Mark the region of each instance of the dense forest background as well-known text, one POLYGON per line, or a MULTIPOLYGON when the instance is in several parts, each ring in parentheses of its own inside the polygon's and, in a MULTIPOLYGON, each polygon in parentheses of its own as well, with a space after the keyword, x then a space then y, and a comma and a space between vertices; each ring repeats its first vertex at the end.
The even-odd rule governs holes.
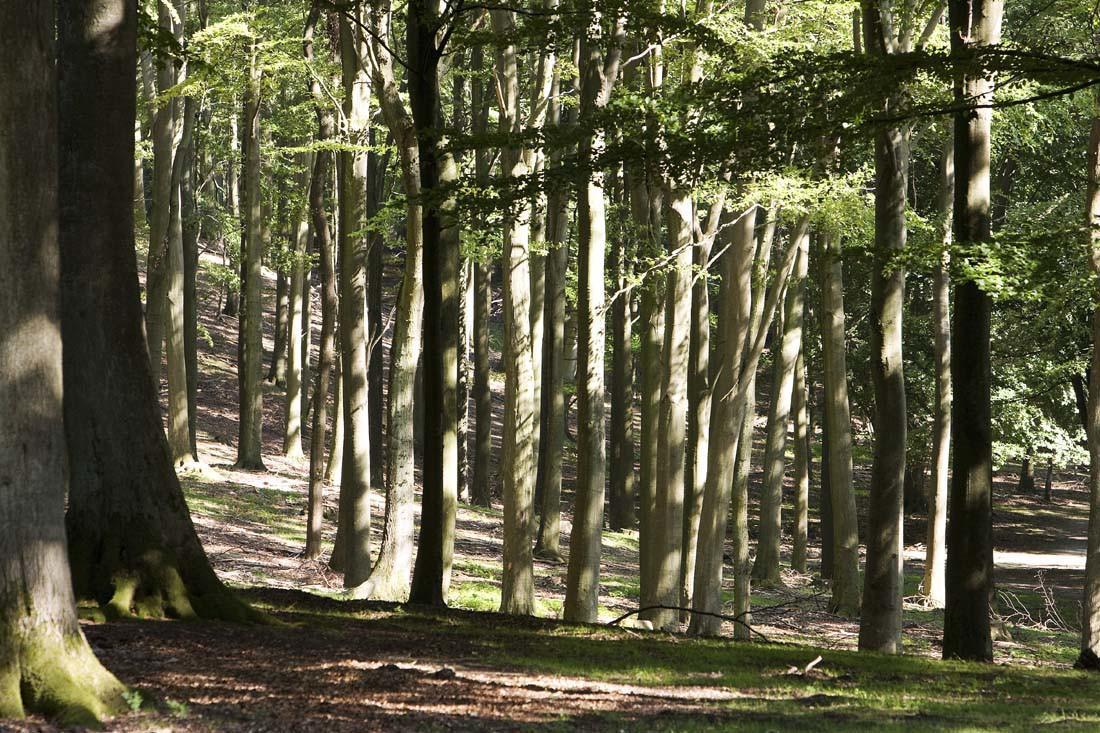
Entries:
MULTIPOLYGON (((1076 0, 921 0, 692 2, 556 0, 494 5, 458 0, 358 1, 64 0, 54 9, 0 4, 0 67, 16 69, 0 86, 0 134, 0 333, 6 333, 0 374, 0 546, 0 717, 39 712, 87 722, 143 706, 95 657, 125 678, 150 665, 88 644, 124 645, 123 619, 193 619, 270 628, 345 612, 384 626, 404 612, 433 627, 446 607, 628 627, 650 651, 659 632, 924 656, 1100 669, 1100 313, 1097 309, 1100 124, 1095 6, 1076 0)), ((438 629, 442 653, 495 642, 473 630, 459 642, 438 629)), ((503 645, 543 626, 501 620, 503 645)), ((667 686, 678 659, 645 671, 667 686)), ((822 657, 789 668, 807 681, 822 657)), ((1041 678, 1085 690, 1087 677, 1041 678)), ((285 658, 265 660, 265 669, 295 669, 285 658)))

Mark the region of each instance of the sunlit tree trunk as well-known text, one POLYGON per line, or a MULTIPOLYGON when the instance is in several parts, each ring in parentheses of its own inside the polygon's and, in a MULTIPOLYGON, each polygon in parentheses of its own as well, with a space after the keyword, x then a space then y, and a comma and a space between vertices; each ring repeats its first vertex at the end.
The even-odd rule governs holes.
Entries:
MULTIPOLYGON (((368 379, 368 329, 366 308, 367 256, 368 243, 363 231, 366 222, 364 209, 368 178, 368 159, 366 151, 342 151, 338 159, 340 280, 339 306, 340 314, 341 392, 344 431, 340 481, 340 527, 342 538, 344 584, 345 588, 358 588, 367 578, 371 569, 370 442, 368 379)), ((365 41, 358 25, 340 16, 340 40, 342 79, 345 94, 343 108, 348 135, 353 144, 367 146, 370 111, 370 83, 361 61, 366 54, 365 41)))
MULTIPOLYGON (((325 192, 330 174, 331 151, 319 150, 315 154, 312 180, 310 190, 310 212, 320 260, 322 297, 321 346, 317 369, 316 386, 313 393, 306 544, 304 555, 306 559, 316 559, 321 555, 325 459, 329 389, 335 358, 336 291, 333 246, 325 199, 325 192)), ((323 143, 331 139, 335 132, 334 116, 323 97, 319 78, 314 75, 311 79, 311 92, 317 107, 317 141, 323 143)), ((320 5, 316 1, 310 11, 304 42, 306 63, 313 63, 313 36, 320 12, 320 5)), ((248 313, 248 289, 244 299, 248 313)))
POLYGON ((933 408, 932 467, 932 484, 928 514, 928 533, 926 545, 925 570, 921 588, 930 605, 942 607, 945 601, 945 586, 946 536, 950 448, 951 411, 950 352, 950 296, 949 250, 952 232, 952 207, 954 192, 954 159, 953 140, 948 139, 941 162, 940 208, 943 224, 942 238, 944 250, 933 271, 933 309, 935 400, 933 408))
MULTIPOLYGON (((738 441, 744 438, 743 421, 736 412, 736 391, 740 385, 743 357, 751 330, 753 256, 755 245, 756 206, 740 213, 735 221, 725 223, 722 245, 730 247, 720 260, 723 282, 717 307, 719 320, 714 347, 716 377, 711 412, 707 477, 704 489, 693 585, 692 609, 720 614, 722 606, 721 585, 727 520, 738 441)), ((733 537, 733 560, 736 574, 746 574, 748 570, 747 514, 743 525, 735 518, 733 537)), ((720 618, 696 614, 691 617, 689 631, 694 634, 716 635, 720 628, 720 618)), ((747 503, 739 498, 733 508, 734 517, 747 510, 747 503)), ((735 601, 735 615, 748 611, 747 595, 739 606, 735 601)), ((734 630, 737 638, 744 638, 743 627, 737 625, 734 630)))
MULTIPOLYGON (((604 194, 594 171, 580 178, 578 186, 578 349, 577 386, 578 402, 577 481, 563 617, 568 621, 591 622, 597 620, 605 479, 604 379, 605 321, 604 261, 606 246, 605 205, 604 194)), ((594 28, 588 28, 582 41, 580 118, 591 115, 606 106, 619 69, 624 19, 617 17, 607 58, 588 34, 594 28)), ((597 157, 603 143, 599 135, 581 140, 578 156, 582 162, 597 157)), ((599 15, 595 15, 589 20, 598 28, 599 15)))
POLYGON ((423 306, 422 268, 423 248, 423 206, 421 199, 419 148, 413 121, 401 98, 394 72, 393 59, 383 40, 389 36, 389 1, 373 0, 369 7, 372 57, 376 60, 371 69, 374 92, 396 145, 406 200, 406 253, 403 278, 394 319, 387 406, 386 503, 382 545, 370 577, 360 594, 379 600, 405 601, 409 595, 413 548, 414 454, 413 398, 421 344, 421 325, 423 306))
POLYGON ((799 250, 796 267, 787 289, 784 307, 782 335, 773 351, 773 377, 766 437, 764 462, 765 474, 760 506, 760 525, 756 556, 752 573, 753 577, 769 584, 779 583, 782 494, 788 429, 797 358, 801 347, 804 309, 804 284, 807 270, 809 235, 809 218, 804 216, 791 233, 792 245, 799 250))
POLYGON ((303 457, 301 428, 302 414, 303 368, 308 349, 303 329, 306 310, 307 285, 310 227, 308 220, 308 199, 313 161, 311 153, 299 153, 295 163, 302 168, 296 180, 298 191, 302 192, 301 202, 291 217, 294 229, 292 270, 289 281, 287 367, 283 453, 287 458, 298 459, 303 457))
MULTIPOLYGON (((519 204, 515 214, 505 217, 503 266, 505 333, 505 379, 504 436, 502 476, 504 503, 504 561, 501 612, 530 615, 534 610, 532 540, 537 417, 535 409, 536 398, 533 373, 530 226, 532 211, 528 204, 519 204)), ((519 104, 519 72, 516 46, 506 45, 498 49, 496 71, 502 131, 513 134, 520 133, 519 104)), ((505 179, 519 180, 529 172, 522 152, 513 142, 502 150, 502 169, 505 179)), ((515 32, 514 13, 495 9, 491 14, 494 31, 505 38, 515 32)))
POLYGON ((809 419, 807 373, 805 359, 805 347, 804 343, 796 362, 792 397, 793 435, 793 450, 794 456, 793 467, 795 490, 793 499, 794 515, 792 526, 792 552, 791 567, 798 573, 807 573, 808 521, 810 478, 810 423, 809 419))

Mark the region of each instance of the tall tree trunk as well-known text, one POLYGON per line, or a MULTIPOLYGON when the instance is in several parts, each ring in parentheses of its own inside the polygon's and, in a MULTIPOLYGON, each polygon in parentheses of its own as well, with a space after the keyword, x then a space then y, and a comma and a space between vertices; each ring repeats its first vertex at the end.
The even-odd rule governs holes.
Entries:
MULTIPOLYGON (((154 162, 153 167, 154 190, 146 278, 145 324, 152 379, 159 392, 162 352, 165 333, 165 314, 168 280, 168 243, 171 229, 170 216, 173 188, 172 183, 174 162, 177 148, 177 117, 178 99, 166 99, 159 102, 154 116, 152 133, 154 162)), ((157 94, 163 95, 178 82, 175 61, 165 56, 157 59, 156 72, 157 94)), ((175 8, 167 0, 157 5, 158 25, 161 32, 171 34, 175 40, 181 41, 183 29, 174 19, 175 8)))
MULTIPOLYGON (((54 5, 50 3, 7 3, 0 7, 0 65, 7 70, 0 78, 0 90, 7 101, 0 109, 0 252, 0 328, 5 335, 0 364, 0 473, 4 478, 0 514, 0 718, 20 718, 29 713, 48 713, 66 724, 90 725, 125 708, 122 685, 99 664, 79 627, 70 578, 63 521, 67 472, 62 397, 62 350, 58 274, 57 78, 54 51, 54 5)), ((122 3, 103 0, 98 3, 68 3, 61 7, 60 32, 62 71, 81 77, 81 66, 91 72, 81 79, 89 94, 108 81, 118 84, 122 98, 113 122, 122 126, 110 154, 127 168, 117 180, 103 182, 94 188, 124 195, 125 212, 113 223, 120 243, 128 243, 133 259, 133 155, 135 40, 135 12, 122 3), (109 33, 113 42, 103 51, 82 39, 99 37, 109 33), (96 70, 126 73, 93 82, 96 70)), ((67 78, 62 81, 62 133, 99 127, 92 99, 78 98, 67 78)), ((74 160, 65 160, 63 171, 69 177, 74 160)))
MULTIPOLYGON (((367 262, 368 242, 362 232, 366 223, 364 206, 369 177, 367 152, 363 151, 342 151, 338 160, 340 279, 339 308, 340 313, 341 391, 344 430, 340 482, 340 528, 343 541, 341 545, 345 588, 356 589, 368 578, 370 571, 371 506, 370 501, 371 465, 368 378, 368 328, 366 308, 367 262)), ((370 115, 370 80, 360 61, 366 53, 362 30, 342 15, 340 19, 340 37, 342 84, 345 92, 343 108, 350 140, 354 145, 367 146, 370 115)))
MULTIPOLYGON (((859 636, 859 649, 895 654, 902 652, 903 549, 904 497, 907 433, 906 399, 903 369, 903 318, 905 287, 905 269, 898 256, 904 249, 907 237, 906 210, 909 158, 908 128, 884 127, 877 133, 875 147, 875 227, 870 316, 871 374, 874 396, 874 447, 868 515, 867 553, 859 636)), ((899 47, 891 29, 892 8, 875 2, 863 4, 867 51, 883 57, 899 47)), ((900 90, 887 99, 885 110, 888 115, 900 109, 900 90)))
MULTIPOLYGON (((310 209, 317 250, 320 256, 321 282, 321 348, 317 367, 316 386, 313 392, 306 543, 304 554, 305 559, 318 559, 322 552, 322 535, 324 488, 325 452, 330 384, 335 357, 335 326, 337 302, 332 234, 328 219, 325 192, 330 176, 331 151, 320 149, 315 153, 310 195, 310 209)), ((316 138, 320 145, 333 138, 335 131, 334 114, 323 98, 319 79, 315 74, 311 79, 311 92, 316 106, 317 128, 316 138)), ((313 38, 320 13, 320 6, 316 1, 311 8, 306 27, 303 44, 306 63, 311 65, 314 60, 313 38)), ((248 314, 249 289, 246 285, 245 307, 248 314)))
MULTIPOLYGON (((692 603, 697 546, 706 481, 709 441, 709 425, 711 417, 710 348, 710 311, 708 272, 711 240, 705 235, 698 237, 693 252, 693 283, 691 299, 690 340, 688 367, 688 420, 685 462, 685 488, 680 576, 680 607, 690 608, 692 603)), ((683 620, 689 619, 684 612, 683 620)), ((712 216, 720 215, 715 211, 712 216)))
POLYGON ((612 245, 611 279, 617 295, 611 305, 612 355, 609 471, 610 475, 609 528, 614 531, 632 528, 634 524, 634 498, 633 373, 631 313, 632 292, 629 288, 632 275, 633 251, 628 248, 629 238, 621 235, 612 245))
POLYGON ((285 385, 286 378, 289 311, 289 284, 287 274, 281 270, 276 273, 276 299, 274 333, 274 342, 269 366, 265 381, 274 385, 285 385))
MULTIPOLYGON (((384 351, 383 338, 386 325, 383 313, 384 238, 374 226, 367 232, 367 285, 368 361, 368 402, 371 485, 375 490, 381 490, 385 483, 384 469, 385 457, 383 440, 384 418, 384 351)), ((380 155, 373 149, 377 141, 374 127, 370 125, 369 140, 372 149, 368 154, 368 185, 366 205, 366 215, 372 223, 382 207, 386 172, 390 155, 380 155)))
MULTIPOLYGON (((99 0, 94 3, 66 3, 60 26, 60 139, 67 141, 60 163, 61 202, 60 251, 62 293, 60 342, 64 343, 63 390, 69 485, 67 526, 73 586, 78 597, 97 601, 110 616, 207 617, 247 622, 258 617, 223 586, 212 570, 193 527, 171 459, 145 349, 132 218, 132 130, 134 112, 135 19, 128 3, 99 0), (118 104, 102 104, 105 94, 118 104)), ((35 362, 12 347, 20 364, 35 362)), ((19 270, 24 271, 41 257, 28 257, 19 270)), ((45 102, 34 104, 40 126, 45 102)), ((43 166, 48 157, 35 153, 35 165, 43 166)), ((34 136, 19 137, 23 150, 34 136)), ((19 216, 4 216, 0 221, 20 222, 19 216)), ((8 418, 18 413, 4 401, 8 418)), ((50 290, 36 285, 35 295, 50 290)), ((38 359, 49 347, 37 347, 38 359)))
POLYGON ((184 356, 186 361, 188 432, 191 455, 198 459, 197 438, 198 342, 198 297, 197 280, 199 264, 199 247, 200 225, 194 180, 196 163, 196 143, 194 137, 194 129, 197 124, 198 100, 189 96, 184 103, 184 134, 181 143, 182 158, 185 163, 182 169, 180 180, 181 223, 182 229, 184 287, 183 295, 184 311, 184 356))
MULTIPOLYGON (((503 263, 505 334, 505 389, 503 465, 504 538, 501 612, 528 615, 534 612, 533 561, 532 555, 533 511, 537 425, 532 345, 530 247, 529 221, 532 213, 529 204, 520 203, 515 214, 505 216, 503 263)), ((517 134, 521 131, 519 113, 519 72, 516 46, 505 45, 498 49, 496 75, 500 98, 501 130, 506 133, 517 134)), ((522 152, 513 142, 502 150, 502 169, 505 179, 520 181, 529 172, 522 152)), ((490 13, 496 34, 507 37, 515 32, 514 12, 495 10, 490 13)))
MULTIPOLYGON (((991 299, 972 279, 956 285, 951 355, 953 397, 951 435, 953 450, 947 536, 946 593, 943 657, 992 661, 990 610, 993 590, 990 324, 991 299)), ((955 98, 960 105, 981 104, 987 107, 956 113, 954 134, 956 174, 953 229, 956 246, 962 257, 990 239, 990 130, 993 75, 977 71, 956 81, 955 98)), ((1003 0, 949 0, 949 16, 952 51, 957 52, 999 43, 1003 0)))
MULTIPOLYGON (((539 449, 536 495, 540 500, 540 520, 535 550, 536 555, 555 562, 561 562, 560 537, 561 495, 566 403, 563 390, 566 306, 565 292, 569 265, 569 232, 570 218, 568 194, 559 189, 551 192, 548 203, 549 227, 549 250, 546 257, 545 288, 545 325, 542 358, 542 403, 540 411, 541 431, 539 449)), ((550 127, 570 124, 573 120, 571 109, 564 109, 560 99, 561 78, 555 73, 547 121, 550 127)), ((550 168, 559 167, 565 152, 558 148, 551 152, 550 168)))
MULTIPOLYGON (((1092 335, 1093 345, 1088 406, 1087 436, 1090 455, 1089 487, 1090 503, 1086 567, 1081 618, 1082 623, 1080 652, 1075 667, 1093 670, 1100 669, 1100 307, 1092 315, 1092 335)), ((1095 274, 1100 275, 1100 172, 1100 95, 1094 99, 1094 107, 1087 158, 1086 223, 1089 232, 1091 263, 1095 274)))
POLYGON ((423 481, 421 524, 410 601, 440 606, 446 605, 453 551, 455 515, 457 504, 457 414, 455 400, 457 385, 457 295, 458 231, 453 224, 444 236, 444 209, 453 209, 453 200, 443 203, 440 189, 458 178, 453 156, 444 154, 437 131, 441 125, 439 80, 442 49, 437 46, 440 8, 438 0, 414 0, 408 4, 408 52, 414 65, 409 76, 410 101, 419 147, 420 180, 423 203, 423 243, 424 335, 423 368, 424 430, 423 481))
POLYGON ((794 454, 793 470, 795 483, 794 504, 794 519, 792 523, 792 552, 791 567, 798 573, 807 573, 808 521, 810 478, 810 425, 808 405, 809 400, 805 354, 805 343, 796 361, 792 399, 794 454))
POLYGON ((821 283, 821 308, 824 429, 828 439, 828 469, 833 531, 833 565, 830 607, 831 612, 850 617, 857 615, 861 604, 861 589, 859 583, 859 555, 858 524, 852 473, 852 435, 847 380, 845 322, 843 278, 840 237, 836 233, 824 232, 821 237, 820 277, 821 283))
POLYGON ((489 317, 492 299, 491 282, 491 265, 484 263, 474 263, 475 288, 474 327, 474 346, 475 356, 473 392, 475 403, 475 457, 473 469, 471 494, 473 502, 478 506, 489 507, 491 502, 492 409, 492 398, 489 381, 490 372, 489 357, 489 317))
POLYGON ((262 68, 257 57, 259 52, 253 46, 248 87, 246 91, 243 120, 245 129, 245 219, 243 233, 244 248, 241 255, 242 289, 243 304, 238 327, 239 416, 237 468, 251 470, 265 470, 261 457, 263 410, 262 373, 263 350, 262 345, 262 271, 263 245, 261 233, 262 221, 260 178, 260 103, 262 68))
MULTIPOLYGON (((726 526, 738 440, 751 440, 751 428, 745 432, 743 419, 736 412, 735 392, 738 388, 748 339, 751 335, 753 255, 755 244, 754 232, 757 211, 754 205, 724 227, 723 244, 730 248, 720 260, 723 280, 718 306, 719 322, 714 345, 715 367, 714 399, 711 412, 708 461, 694 574, 692 609, 718 614, 722 606, 721 588, 726 526)), ((748 568, 747 496, 736 498, 734 505, 733 559, 735 575, 747 575, 748 568)), ((721 619, 697 614, 692 616, 689 631, 694 634, 715 635, 720 630, 721 619)), ((746 593, 735 605, 735 615, 748 612, 748 597, 746 593)), ((734 629, 736 638, 745 638, 746 627, 737 624, 734 629)))
MULTIPOLYGON (((181 108, 178 123, 180 130, 171 172, 169 218, 165 275, 165 297, 163 321, 166 358, 168 439, 174 462, 178 467, 197 463, 197 457, 193 451, 190 430, 192 424, 190 392, 188 384, 187 341, 187 313, 185 299, 186 284, 183 215, 183 178, 185 169, 190 170, 194 120, 194 103, 176 102, 181 108)), ((186 22, 186 9, 184 3, 178 3, 176 10, 181 25, 186 22)), ((186 80, 187 71, 184 65, 178 75, 180 81, 186 80)))
MULTIPOLYGON (((693 255, 694 209, 688 189, 672 186, 666 191, 669 258, 673 259, 666 283, 664 338, 665 369, 662 381, 660 419, 658 436, 657 492, 655 506, 656 517, 651 575, 640 580, 652 588, 652 597, 656 604, 673 607, 678 604, 683 530, 688 374, 688 357, 690 346, 692 264, 693 255)), ((642 615, 656 627, 667 628, 676 624, 676 613, 667 609, 654 609, 642 615)))
POLYGON ((374 91, 397 149, 406 199, 406 253, 403 278, 395 314, 391 349, 389 391, 387 403, 386 502, 382 544, 374 567, 361 595, 380 600, 404 601, 409 597, 413 546, 413 507, 415 485, 413 400, 421 343, 421 327, 423 308, 423 205, 421 198, 419 149, 413 120, 401 99, 393 68, 393 58, 382 39, 389 37, 389 4, 387 0, 371 0, 368 25, 374 63, 371 68, 374 91))
MULTIPOLYGON (((492 397, 490 385, 489 325, 492 303, 492 267, 488 262, 474 262, 474 317, 473 321, 474 363, 473 395, 475 403, 475 454, 471 486, 471 501, 480 506, 489 507, 491 502, 492 410, 492 397)), ((489 108, 489 100, 484 88, 485 63, 483 48, 475 45, 471 53, 471 70, 476 72, 471 81, 472 132, 476 135, 486 133, 489 108)), ((489 152, 480 148, 475 153, 475 182, 480 187, 488 186, 491 162, 489 152)))
MULTIPOLYGON (((578 361, 577 388, 578 402, 577 481, 563 617, 572 622, 592 622, 597 619, 605 480, 605 404, 604 379, 605 321, 604 261, 606 246, 605 200, 595 173, 590 171, 580 179, 578 186, 578 361)), ((590 115, 605 107, 618 74, 623 30, 621 18, 616 20, 610 50, 606 58, 594 41, 587 37, 582 40, 580 117, 590 115)), ((597 158, 602 145, 602 137, 582 139, 578 156, 584 171, 586 162, 597 158)))
MULTIPOLYGON (((241 141, 238 116, 232 112, 229 116, 230 135, 229 133, 230 155, 227 162, 226 179, 227 196, 230 212, 234 221, 244 229, 244 223, 241 218, 240 200, 241 190, 239 169, 243 169, 241 141)), ((221 312, 226 316, 237 317, 239 312, 240 288, 227 283, 224 307, 221 312)), ((227 240, 223 238, 222 264, 226 267, 239 264, 232 262, 229 256, 227 240)), ((236 108, 236 95, 230 109, 236 108)))
POLYGON ((792 245, 799 250, 796 268, 786 292, 784 307, 782 336, 773 352, 773 377, 766 436, 764 464, 765 470, 764 485, 760 503, 760 529, 752 576, 768 584, 779 583, 782 494, 787 437, 797 359, 801 347, 804 310, 804 284, 807 270, 809 235, 809 218, 804 216, 792 233, 792 245))
MULTIPOLYGON (((294 243, 292 268, 289 284, 287 366, 283 453, 289 459, 299 459, 303 458, 301 428, 302 418, 303 368, 308 357, 309 345, 304 333, 308 292, 308 266, 310 230, 308 203, 304 203, 291 217, 294 227, 294 243)), ((299 153, 295 164, 302 167, 296 181, 298 191, 303 191, 308 202, 313 163, 312 153, 299 153)))
MULTIPOLYGON (((638 500, 639 516, 639 578, 650 578, 655 545, 659 417, 663 374, 662 342, 663 320, 664 278, 649 276, 642 289, 639 301, 639 337, 640 341, 639 390, 640 423, 638 500)), ((647 185, 645 170, 630 168, 628 173, 633 221, 643 239, 639 249, 644 261, 656 261, 661 255, 661 223, 657 218, 663 206, 659 185, 647 185)), ((653 604, 652 590, 647 582, 642 584, 640 602, 644 606, 653 604)))
POLYGON ((949 264, 952 227, 952 202, 954 195, 954 151, 953 140, 948 139, 941 162, 940 208, 943 224, 942 238, 944 249, 933 273, 933 304, 935 400, 933 408, 932 465, 932 487, 928 512, 928 533, 926 545, 925 570, 921 588, 929 603, 935 607, 943 607, 945 600, 945 589, 946 533, 950 450, 951 412, 950 352, 949 264))

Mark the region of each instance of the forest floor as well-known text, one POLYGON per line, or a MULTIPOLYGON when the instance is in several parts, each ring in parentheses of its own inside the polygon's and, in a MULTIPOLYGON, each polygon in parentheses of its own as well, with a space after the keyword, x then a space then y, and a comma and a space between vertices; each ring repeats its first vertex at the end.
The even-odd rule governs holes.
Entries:
MULTIPOLYGON (((938 662, 943 611, 924 607, 915 596, 922 572, 924 516, 907 518, 905 658, 854 653, 859 624, 826 612, 827 594, 817 573, 817 522, 812 515, 810 574, 786 571, 779 587, 753 589, 754 628, 767 643, 700 640, 662 632, 562 624, 565 564, 536 561, 537 620, 492 615, 499 605, 502 522, 499 498, 490 509, 460 505, 449 611, 338 600, 341 579, 322 562, 303 561, 308 462, 282 458, 283 390, 271 385, 265 400, 265 472, 235 471, 236 405, 236 321, 218 314, 218 292, 203 281, 200 321, 207 342, 200 346, 199 429, 202 469, 182 478, 195 523, 217 573, 278 622, 260 627, 145 621, 83 624, 99 656, 134 690, 129 699, 134 712, 109 723, 108 729, 124 731, 466 730, 704 730, 1029 730, 1042 726, 1081 731, 1100 728, 1100 679, 1070 670, 1076 649, 1087 518, 1084 474, 1057 473, 1052 503, 1014 493, 1015 475, 1007 470, 997 474, 994 524, 998 589, 996 666, 938 662)), ((637 608, 637 531, 605 532, 600 607, 602 622, 637 608)), ((569 439, 563 499, 563 553, 568 554, 573 444, 569 439)), ((326 495, 326 556, 334 535, 337 486, 326 495)), ((494 372, 494 440, 499 444, 503 375, 494 372)), ((33 718, 12 731, 53 731, 52 726, 33 718)), ((380 529, 384 498, 374 496, 375 526, 380 529)), ((861 523, 868 474, 860 465, 861 523)), ((267 320, 266 347, 271 349, 271 319, 267 320)))

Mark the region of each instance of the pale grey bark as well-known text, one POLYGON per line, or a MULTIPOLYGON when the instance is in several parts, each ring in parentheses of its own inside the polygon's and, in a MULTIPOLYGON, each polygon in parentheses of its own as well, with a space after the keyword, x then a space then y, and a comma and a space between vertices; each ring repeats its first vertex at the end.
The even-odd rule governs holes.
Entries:
POLYGON ((948 140, 941 161, 940 212, 943 224, 942 237, 944 250, 933 271, 933 305, 935 401, 933 409, 932 466, 932 482, 928 512, 928 532, 926 544, 925 571, 920 590, 933 607, 943 607, 945 600, 946 529, 949 477, 951 402, 950 357, 950 296, 949 251, 952 238, 952 202, 954 194, 954 172, 953 139, 948 140))
MULTIPOLYGON (((578 362, 577 367, 578 421, 577 490, 574 511, 563 616, 568 621, 591 622, 597 620, 605 479, 604 378, 605 318, 604 263, 606 246, 605 199, 597 174, 590 172, 578 184, 578 362)), ((619 71, 624 20, 615 18, 609 50, 605 56, 592 38, 582 39, 581 70, 582 75, 580 113, 582 119, 606 106, 619 71)), ((582 161, 597 157, 603 143, 599 135, 581 141, 579 155, 582 161)))
POLYGON ((807 271, 809 236, 809 217, 803 216, 792 231, 792 244, 799 252, 794 273, 787 289, 784 307, 782 336, 773 348, 773 378, 766 437, 764 462, 765 474, 760 504, 760 525, 757 550, 752 573, 753 577, 766 583, 773 584, 780 582, 780 552, 782 495, 788 427, 797 358, 801 347, 804 297, 804 283, 807 271))

